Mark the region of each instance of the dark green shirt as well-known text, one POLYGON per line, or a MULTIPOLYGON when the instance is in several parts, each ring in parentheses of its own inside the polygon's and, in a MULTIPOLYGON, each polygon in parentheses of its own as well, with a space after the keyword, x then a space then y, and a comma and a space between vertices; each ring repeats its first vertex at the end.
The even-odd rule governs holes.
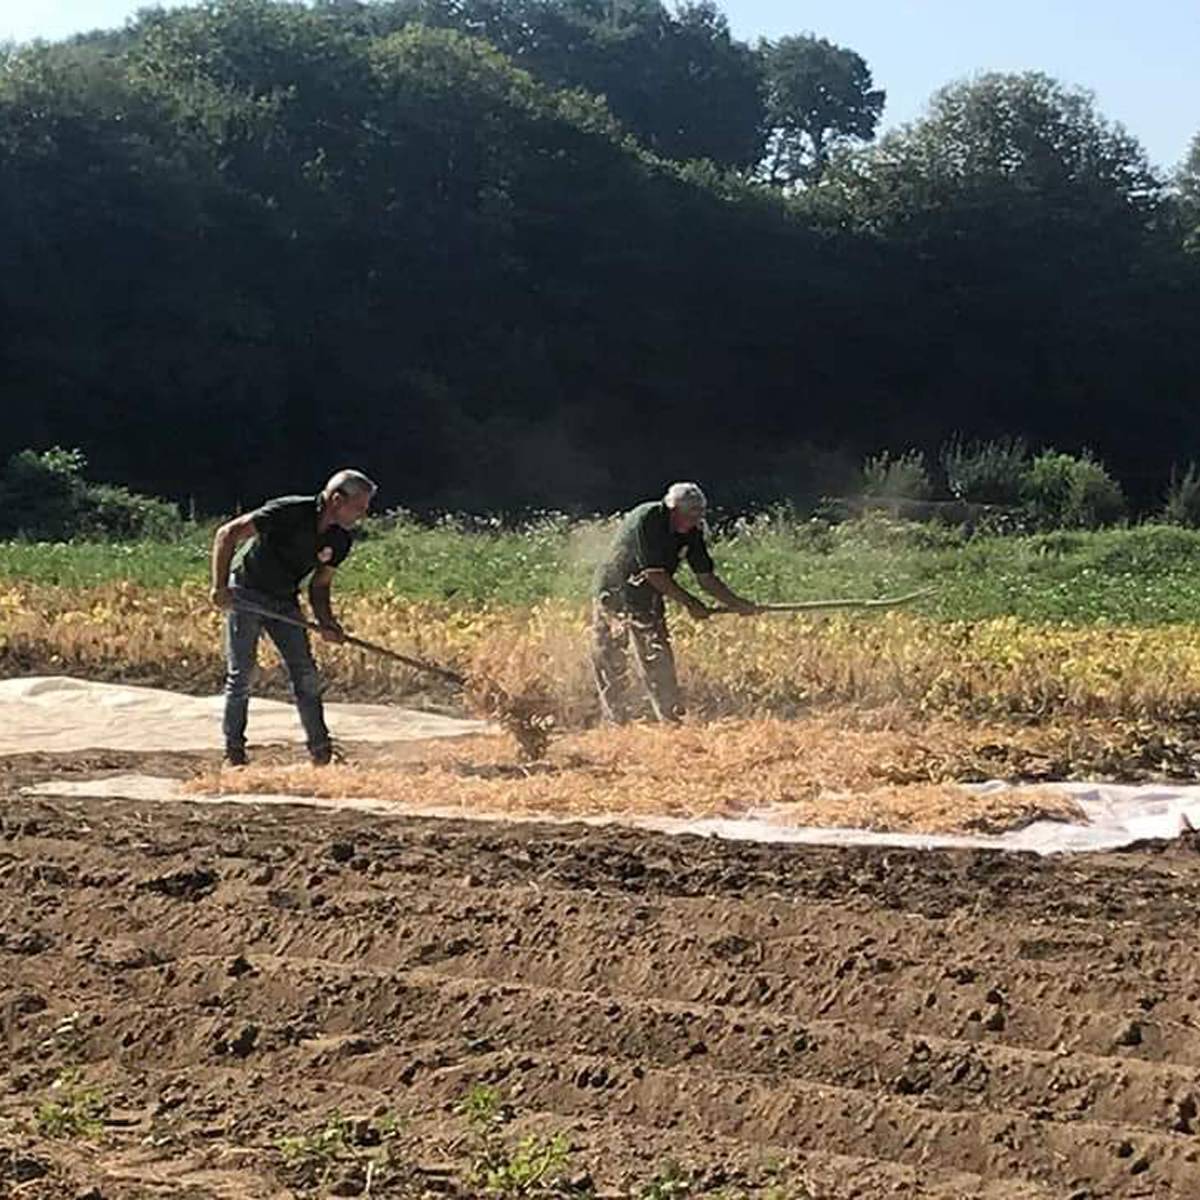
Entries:
POLYGON ((622 609, 651 607, 659 593, 643 578, 646 569, 657 568, 674 575, 685 552, 690 566, 697 575, 713 572, 714 568, 700 526, 686 534, 677 533, 671 528, 670 511, 663 502, 646 502, 635 508, 622 520, 607 559, 597 570, 594 586, 596 595, 607 607, 622 609))
POLYGON ((317 496, 288 496, 269 500, 251 514, 257 535, 247 543, 236 562, 231 576, 234 586, 254 590, 279 599, 294 600, 302 581, 320 566, 338 567, 350 552, 352 537, 346 529, 333 524, 318 535, 321 497, 317 496))

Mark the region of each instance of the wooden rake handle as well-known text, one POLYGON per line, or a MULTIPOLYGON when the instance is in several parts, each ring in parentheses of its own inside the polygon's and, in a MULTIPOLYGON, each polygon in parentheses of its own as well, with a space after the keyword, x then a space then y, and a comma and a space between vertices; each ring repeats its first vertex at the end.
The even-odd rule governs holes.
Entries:
MULTIPOLYGON (((345 643, 400 663, 415 670, 433 675, 460 686, 466 684, 466 676, 431 662, 399 653, 383 646, 346 633, 343 638, 345 643)), ((232 609, 320 633, 324 627, 317 623, 297 617, 287 616, 245 601, 236 601, 232 609)))
MULTIPOLYGON (((904 595, 870 600, 846 599, 823 600, 787 603, 767 604, 759 606, 759 612, 801 613, 834 610, 869 610, 902 606, 934 593, 934 588, 928 587, 904 595)), ((735 609, 724 607, 710 609, 710 615, 725 615, 738 613, 735 609)))

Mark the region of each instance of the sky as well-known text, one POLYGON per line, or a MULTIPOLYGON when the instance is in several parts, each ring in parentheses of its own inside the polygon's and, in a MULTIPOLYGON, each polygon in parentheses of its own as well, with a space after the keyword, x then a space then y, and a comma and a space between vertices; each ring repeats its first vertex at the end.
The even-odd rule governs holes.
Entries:
MULTIPOLYGON (((737 37, 750 41, 797 33, 814 33, 860 52, 888 97, 882 129, 918 118, 931 93, 944 84, 984 71, 1040 70, 1068 84, 1085 87, 1095 94, 1099 110, 1138 137, 1156 164, 1169 170, 1179 163, 1200 126, 1200 0, 945 0, 717 0, 737 37)), ((138 0, 0 0, 0 40, 55 39, 85 30, 118 26, 141 5, 138 0)))

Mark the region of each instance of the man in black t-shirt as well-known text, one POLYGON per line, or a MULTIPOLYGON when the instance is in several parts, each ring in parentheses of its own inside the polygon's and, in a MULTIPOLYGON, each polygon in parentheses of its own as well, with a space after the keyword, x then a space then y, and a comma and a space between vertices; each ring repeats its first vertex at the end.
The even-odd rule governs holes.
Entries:
POLYGON ((331 761, 332 745, 325 721, 319 680, 306 630, 238 607, 239 600, 293 619, 300 618, 299 587, 307 576, 310 607, 325 639, 337 642, 345 637, 330 608, 333 573, 351 551, 351 529, 366 513, 377 486, 359 471, 343 470, 334 474, 320 494, 277 498, 246 515, 227 522, 215 532, 212 555, 212 601, 227 612, 226 631, 227 669, 223 726, 226 764, 238 767, 247 763, 245 735, 251 686, 260 634, 265 631, 275 644, 285 665, 313 764, 324 765, 331 761), (244 550, 234 559, 235 549, 245 542, 244 550))
POLYGON ((672 484, 662 501, 642 503, 624 517, 607 557, 596 572, 593 594, 593 670, 605 719, 622 723, 631 715, 628 694, 628 656, 631 649, 635 666, 657 720, 676 720, 684 713, 665 615, 665 596, 682 604, 695 619, 706 619, 711 610, 675 582, 675 573, 684 554, 701 587, 722 604, 746 615, 759 611, 756 605, 737 596, 718 578, 704 539, 703 522, 708 502, 696 483, 672 484))

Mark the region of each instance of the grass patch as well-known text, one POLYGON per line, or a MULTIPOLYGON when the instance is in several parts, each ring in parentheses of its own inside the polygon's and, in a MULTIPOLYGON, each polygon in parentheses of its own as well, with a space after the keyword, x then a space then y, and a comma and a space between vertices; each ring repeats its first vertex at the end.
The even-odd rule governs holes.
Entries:
MULTIPOLYGON (((979 620, 1008 615, 1024 620, 1087 623, 1155 624, 1200 621, 1200 531, 1164 526, 967 539, 956 530, 871 518, 837 526, 770 516, 725 525, 712 540, 719 571, 735 588, 763 601, 881 596, 933 584, 938 592, 921 610, 941 620, 979 620)), ((338 592, 472 608, 484 605, 526 606, 551 600, 579 602, 586 597, 594 564, 603 555, 612 525, 549 518, 518 530, 482 525, 378 522, 369 528, 337 581, 338 592)), ((125 543, 6 543, 0 546, 0 580, 84 590, 122 582, 153 590, 205 585, 211 528, 193 526, 177 541, 125 543)))

